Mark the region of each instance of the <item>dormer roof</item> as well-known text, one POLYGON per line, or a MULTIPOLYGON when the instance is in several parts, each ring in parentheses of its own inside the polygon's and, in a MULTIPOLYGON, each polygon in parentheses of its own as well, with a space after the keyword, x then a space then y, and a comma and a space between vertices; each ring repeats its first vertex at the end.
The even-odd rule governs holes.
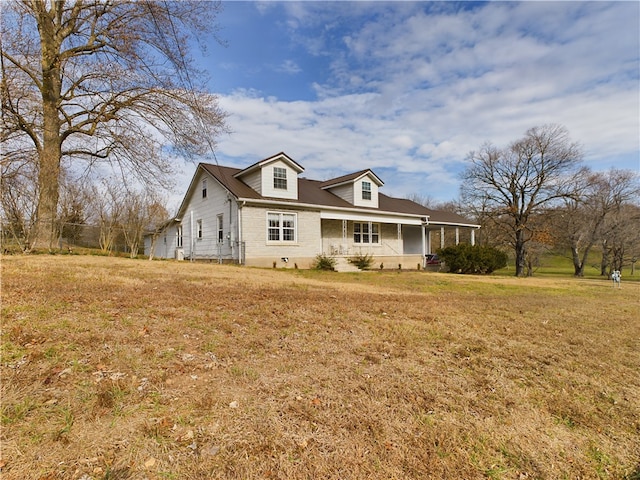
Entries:
POLYGON ((279 153, 259 161, 242 170, 235 175, 234 176, 238 178, 257 170, 262 168, 271 163, 278 160, 286 163, 294 170, 299 174, 303 172, 304 168, 292 159, 284 152, 279 153))
POLYGON ((369 176, 379 187, 385 184, 373 171, 369 169, 363 170, 325 181, 320 184, 320 188, 324 189, 328 189, 336 187, 342 185, 356 182, 356 181, 365 176, 369 176))

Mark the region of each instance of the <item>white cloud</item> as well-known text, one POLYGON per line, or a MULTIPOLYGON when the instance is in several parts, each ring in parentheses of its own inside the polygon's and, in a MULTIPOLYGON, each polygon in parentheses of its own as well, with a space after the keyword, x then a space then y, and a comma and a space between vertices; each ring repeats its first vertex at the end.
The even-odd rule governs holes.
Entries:
MULTIPOLYGON (((543 2, 471 4, 457 12, 454 5, 413 3, 305 3, 285 4, 292 33, 298 40, 307 34, 310 55, 326 55, 329 34, 340 37, 343 50, 333 51, 330 71, 312 85, 316 99, 284 102, 264 95, 269 92, 239 91, 221 98, 222 105, 231 115, 229 122, 234 134, 218 142, 224 157, 252 162, 283 150, 303 165, 309 178, 325 178, 364 168, 382 169, 386 172, 384 192, 400 195, 418 193, 446 201, 456 195, 457 175, 468 152, 481 146, 486 140, 502 146, 520 137, 530 127, 550 123, 565 124, 574 140, 584 145, 587 163, 596 169, 619 158, 631 159, 639 154, 640 102, 638 73, 639 49, 638 44, 640 7, 635 3, 613 2, 543 2), (336 9, 346 16, 340 28, 336 25, 336 9), (309 36, 310 27, 324 26, 309 36), (353 23, 354 27, 346 32, 344 25, 353 23)), ((300 60, 290 59, 281 66, 289 73, 298 73, 300 60)), ((622 168, 637 168, 631 161, 622 168)))
POLYGON ((291 74, 296 74, 302 71, 299 65, 293 60, 287 59, 280 64, 275 70, 282 73, 291 74))

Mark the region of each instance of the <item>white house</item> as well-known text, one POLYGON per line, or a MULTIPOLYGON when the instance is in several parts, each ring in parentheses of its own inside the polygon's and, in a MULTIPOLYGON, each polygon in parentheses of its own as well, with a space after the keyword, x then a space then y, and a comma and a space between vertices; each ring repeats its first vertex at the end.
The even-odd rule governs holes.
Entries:
MULTIPOLYGON (((421 264, 434 247, 443 247, 447 243, 467 241, 473 244, 476 225, 453 213, 431 210, 409 200, 390 197, 380 192, 383 182, 374 172, 368 169, 325 181, 310 180, 300 176, 305 169, 282 152, 257 162, 244 170, 203 163, 199 164, 175 219, 168 223, 156 241, 154 257, 231 262, 253 266, 309 268, 318 254, 347 258, 356 254, 373 254, 375 262, 391 266, 401 264, 409 268, 421 264)), ((150 254, 151 240, 146 237, 145 253, 150 254)))

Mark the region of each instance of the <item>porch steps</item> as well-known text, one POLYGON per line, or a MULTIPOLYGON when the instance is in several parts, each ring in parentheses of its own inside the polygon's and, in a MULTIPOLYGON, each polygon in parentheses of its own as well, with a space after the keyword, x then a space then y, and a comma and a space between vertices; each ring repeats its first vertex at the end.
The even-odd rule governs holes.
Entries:
POLYGON ((336 262, 334 270, 338 272, 360 272, 361 270, 357 267, 349 262, 347 258, 340 257, 335 258, 336 262))

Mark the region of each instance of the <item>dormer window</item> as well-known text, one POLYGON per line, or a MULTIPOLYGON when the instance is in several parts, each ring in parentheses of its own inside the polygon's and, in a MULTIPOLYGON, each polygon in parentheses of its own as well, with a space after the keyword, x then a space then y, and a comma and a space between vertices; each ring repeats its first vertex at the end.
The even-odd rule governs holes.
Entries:
POLYGON ((274 189, 278 189, 287 190, 287 173, 285 168, 277 167, 273 167, 273 185, 274 189))
POLYGON ((372 198, 371 183, 363 180, 362 185, 362 200, 371 200, 372 198))

